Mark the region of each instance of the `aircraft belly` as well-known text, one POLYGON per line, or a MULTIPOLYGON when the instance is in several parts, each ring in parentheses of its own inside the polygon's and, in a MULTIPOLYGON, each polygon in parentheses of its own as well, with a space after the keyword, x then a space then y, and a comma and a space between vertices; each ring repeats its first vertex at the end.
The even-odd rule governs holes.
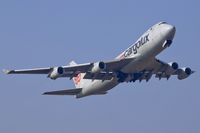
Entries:
POLYGON ((82 93, 82 94, 86 96, 88 95, 97 94, 101 92, 105 92, 111 89, 117 85, 118 85, 117 79, 114 79, 114 78, 110 80, 101 81, 103 80, 95 80, 90 82, 92 83, 85 88, 83 88, 82 93))

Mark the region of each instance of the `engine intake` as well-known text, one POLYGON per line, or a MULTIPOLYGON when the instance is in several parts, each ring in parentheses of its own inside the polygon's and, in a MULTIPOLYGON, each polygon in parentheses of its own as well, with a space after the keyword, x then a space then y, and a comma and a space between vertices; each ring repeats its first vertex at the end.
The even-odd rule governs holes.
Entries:
POLYGON ((106 69, 106 64, 103 62, 95 62, 97 63, 93 63, 93 66, 91 70, 92 71, 90 72, 95 74, 100 72, 101 71, 106 69))
POLYGON ((57 79, 57 78, 62 76, 64 72, 64 69, 61 67, 54 67, 52 72, 50 73, 48 77, 49 77, 54 80, 57 79))
POLYGON ((188 67, 184 68, 181 68, 180 72, 178 74, 178 79, 181 80, 187 78, 191 73, 192 75, 192 70, 188 67))
POLYGON ((178 68, 178 63, 174 62, 170 63, 169 63, 171 67, 175 70, 179 69, 178 68))
POLYGON ((190 75, 192 71, 191 70, 190 68, 185 68, 185 73, 188 75, 190 75))
POLYGON ((178 67, 178 63, 174 62, 172 62, 168 63, 169 67, 167 68, 166 73, 167 75, 171 75, 177 70, 179 66, 178 67))
POLYGON ((63 68, 62 67, 58 67, 57 70, 58 74, 63 74, 63 68))

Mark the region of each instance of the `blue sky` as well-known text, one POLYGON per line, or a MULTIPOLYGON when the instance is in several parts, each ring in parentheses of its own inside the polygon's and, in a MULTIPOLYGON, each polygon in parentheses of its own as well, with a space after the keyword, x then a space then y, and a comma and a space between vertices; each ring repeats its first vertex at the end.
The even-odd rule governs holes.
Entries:
POLYGON ((133 1, 125 0, 100 0, 102 1, 88 0, 81 1, 75 0, 15 0, 2 0, 0 3, 0 61, 1 59, 0 69, 32 68, 37 67, 58 66, 67 64, 72 60, 82 63, 103 60, 111 60, 135 41, 146 30, 151 26, 156 23, 163 20, 176 26, 177 31, 173 44, 157 57, 167 62, 176 61, 181 66, 189 66, 197 72, 187 79, 180 81, 174 76, 169 81, 152 78, 149 82, 122 84, 113 89, 106 96, 92 96, 81 99, 65 96, 61 97, 53 96, 45 96, 41 95, 44 91, 56 90, 74 87, 73 83, 66 78, 60 79, 54 81, 47 79, 45 75, 12 75, 8 76, 0 73, 0 132, 5 133, 15 132, 16 133, 26 133, 45 132, 52 133, 57 132, 62 133, 66 132, 87 133, 93 132, 97 133, 108 132, 122 133, 120 132, 155 133, 200 133, 200 92, 199 87, 200 75, 199 52, 200 18, 199 14, 200 10, 199 6, 200 2, 197 0, 174 1, 174 0, 163 1, 155 0, 151 1, 137 0, 133 1))

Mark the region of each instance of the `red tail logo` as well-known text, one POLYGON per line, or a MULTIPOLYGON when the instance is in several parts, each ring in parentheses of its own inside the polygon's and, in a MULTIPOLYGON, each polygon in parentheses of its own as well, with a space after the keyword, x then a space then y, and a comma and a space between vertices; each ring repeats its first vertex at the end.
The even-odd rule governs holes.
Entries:
POLYGON ((79 73, 75 78, 74 76, 74 81, 77 86, 80 82, 81 80, 81 73, 79 73))

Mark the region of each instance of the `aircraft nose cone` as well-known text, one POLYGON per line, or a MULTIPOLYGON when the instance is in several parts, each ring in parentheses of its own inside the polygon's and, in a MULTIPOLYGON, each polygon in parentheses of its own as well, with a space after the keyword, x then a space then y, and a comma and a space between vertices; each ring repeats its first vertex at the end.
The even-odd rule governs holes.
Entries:
POLYGON ((176 30, 175 26, 167 24, 165 24, 162 31, 164 32, 162 32, 165 37, 167 37, 168 40, 172 40, 174 37, 176 30))
POLYGON ((170 25, 168 25, 167 24, 166 29, 168 33, 169 34, 174 35, 176 30, 174 26, 170 25))

